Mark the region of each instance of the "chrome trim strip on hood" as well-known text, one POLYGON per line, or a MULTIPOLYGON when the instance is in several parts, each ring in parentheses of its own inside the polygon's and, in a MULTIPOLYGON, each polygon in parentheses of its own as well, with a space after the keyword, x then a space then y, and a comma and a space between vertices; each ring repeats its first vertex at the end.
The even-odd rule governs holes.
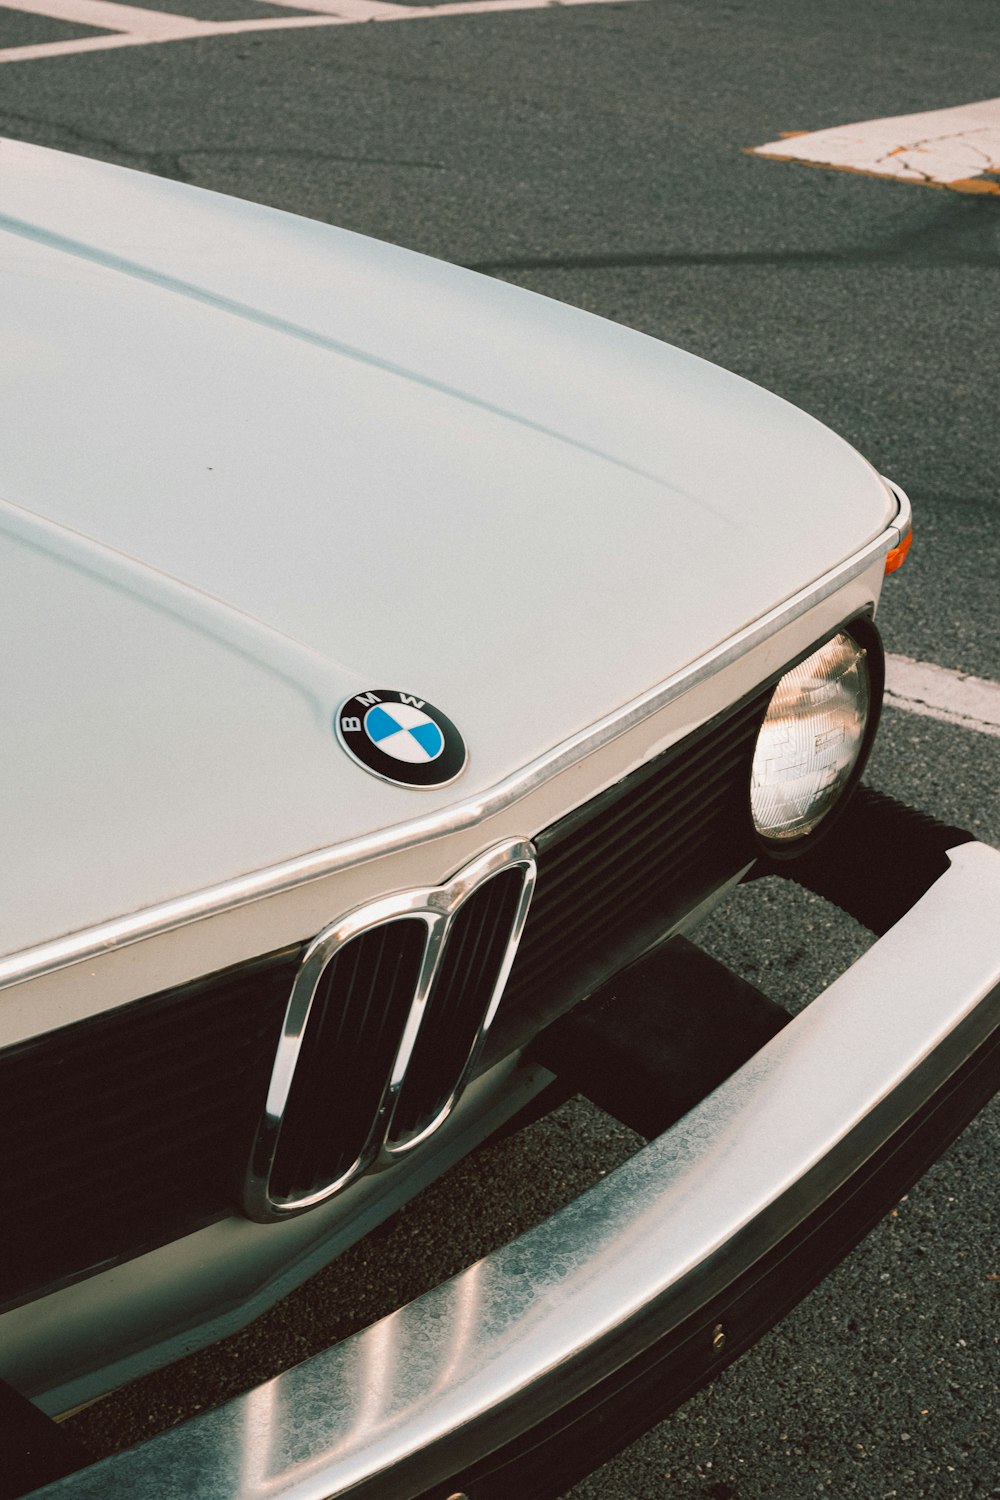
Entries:
POLYGON ((508 808, 558 774, 640 724, 704 680, 722 670, 836 592, 896 546, 909 523, 910 506, 902 489, 883 479, 898 507, 893 524, 845 561, 661 683, 556 746, 490 788, 466 800, 376 832, 327 847, 9 955, 0 962, 0 989, 51 973, 267 897, 274 896, 376 857, 397 853, 416 844, 468 829, 508 808))

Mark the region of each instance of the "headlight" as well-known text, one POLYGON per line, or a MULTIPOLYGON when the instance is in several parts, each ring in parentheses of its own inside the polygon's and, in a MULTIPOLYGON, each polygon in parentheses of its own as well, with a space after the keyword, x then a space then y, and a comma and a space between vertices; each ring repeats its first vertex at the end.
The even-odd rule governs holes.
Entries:
POLYGON ((868 651, 844 630, 779 679, 757 738, 751 777, 751 808, 756 831, 765 841, 786 845, 811 833, 837 803, 851 782, 870 737, 867 732, 872 705, 872 677, 868 651))

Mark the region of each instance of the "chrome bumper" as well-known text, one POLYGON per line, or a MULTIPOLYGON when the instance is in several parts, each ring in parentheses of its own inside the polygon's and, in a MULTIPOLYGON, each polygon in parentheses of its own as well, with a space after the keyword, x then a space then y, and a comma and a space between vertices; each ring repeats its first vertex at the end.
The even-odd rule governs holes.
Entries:
POLYGON ((390 1500, 541 1492, 509 1478, 519 1464, 624 1390, 628 1400, 654 1361, 671 1374, 679 1398, 776 1319, 800 1250, 811 1267, 800 1275, 800 1296, 859 1236, 842 1230, 844 1213, 864 1231, 901 1193, 996 1086, 1000 1021, 1000 851, 967 842, 948 851, 946 871, 867 953, 709 1097, 640 1153, 551 1219, 385 1319, 237 1400, 35 1493, 72 1500, 238 1500, 322 1500, 347 1495, 390 1500))

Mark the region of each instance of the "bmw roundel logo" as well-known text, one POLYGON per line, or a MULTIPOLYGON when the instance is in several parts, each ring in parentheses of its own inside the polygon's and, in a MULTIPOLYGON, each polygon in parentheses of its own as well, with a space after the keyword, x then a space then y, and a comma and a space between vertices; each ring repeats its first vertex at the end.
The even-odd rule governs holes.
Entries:
POLYGON ((394 690, 377 689, 355 695, 342 704, 335 716, 336 733, 344 749, 368 771, 390 782, 417 787, 436 787, 455 780, 464 768, 467 756, 464 740, 455 725, 434 705, 415 695, 394 690))

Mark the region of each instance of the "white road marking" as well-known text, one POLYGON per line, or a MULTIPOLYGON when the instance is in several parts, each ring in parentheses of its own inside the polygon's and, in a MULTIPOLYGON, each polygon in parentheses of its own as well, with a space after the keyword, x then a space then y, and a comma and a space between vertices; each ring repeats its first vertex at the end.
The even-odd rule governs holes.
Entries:
POLYGON ((886 662, 886 683, 885 702, 891 706, 981 733, 1000 738, 1000 684, 904 656, 888 654, 886 662))
POLYGON ((957 107, 907 115, 870 120, 787 137, 755 148, 752 154, 824 166, 966 192, 1000 194, 1000 99, 989 99, 957 107))
POLYGON ((314 0, 282 0, 270 0, 273 4, 293 9, 335 16, 349 22, 359 22, 371 20, 403 19, 412 7, 392 3, 388 0, 314 0))
POLYGON ((133 33, 155 40, 182 33, 187 34, 193 22, 188 17, 115 3, 110 0, 5 0, 4 8, 103 29, 133 33))
POLYGON ((420 20, 499 12, 602 4, 635 3, 635 0, 454 0, 438 5, 397 5, 385 0, 320 0, 315 4, 293 0, 273 0, 292 9, 308 10, 311 14, 223 22, 203 21, 185 16, 118 4, 116 0, 0 0, 0 8, 24 11, 84 25, 107 27, 112 33, 57 42, 0 48, 0 64, 204 37, 375 22, 420 20), (91 18, 99 13, 109 18, 101 21, 91 18))

